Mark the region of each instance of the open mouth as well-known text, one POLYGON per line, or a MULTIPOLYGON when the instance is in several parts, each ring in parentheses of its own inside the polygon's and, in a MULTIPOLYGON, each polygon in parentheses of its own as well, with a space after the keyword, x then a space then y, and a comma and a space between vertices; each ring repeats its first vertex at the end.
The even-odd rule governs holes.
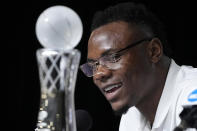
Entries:
POLYGON ((118 94, 120 88, 122 87, 122 83, 120 83, 116 84, 110 85, 104 88, 103 90, 108 100, 114 99, 118 94))
POLYGON ((105 92, 107 93, 111 93, 115 91, 123 85, 120 83, 118 84, 111 85, 105 88, 104 89, 105 92))

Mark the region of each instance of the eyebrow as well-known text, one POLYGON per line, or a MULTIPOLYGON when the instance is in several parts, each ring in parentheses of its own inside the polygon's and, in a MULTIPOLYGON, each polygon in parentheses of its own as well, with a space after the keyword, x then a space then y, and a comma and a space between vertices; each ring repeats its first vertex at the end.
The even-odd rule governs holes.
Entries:
POLYGON ((106 51, 102 53, 100 57, 96 59, 92 59, 88 58, 87 59, 88 62, 94 62, 98 60, 100 58, 104 56, 109 55, 115 52, 116 51, 118 50, 116 49, 110 48, 112 49, 107 49, 106 51))

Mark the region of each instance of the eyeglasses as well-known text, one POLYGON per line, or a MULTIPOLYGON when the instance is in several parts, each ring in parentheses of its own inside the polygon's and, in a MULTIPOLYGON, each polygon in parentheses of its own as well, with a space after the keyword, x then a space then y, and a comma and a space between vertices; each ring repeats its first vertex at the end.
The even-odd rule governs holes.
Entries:
POLYGON ((88 62, 84 64, 81 65, 80 68, 84 74, 88 77, 91 77, 95 75, 97 71, 99 65, 101 65, 107 68, 108 69, 113 69, 111 70, 116 69, 118 61, 122 58, 119 56, 123 55, 124 51, 126 51, 126 50, 136 46, 137 45, 138 45, 146 41, 150 41, 153 39, 151 38, 146 38, 144 39, 143 39, 131 44, 124 48, 114 53, 110 54, 109 54, 102 56, 96 60, 92 60, 95 62, 88 62))

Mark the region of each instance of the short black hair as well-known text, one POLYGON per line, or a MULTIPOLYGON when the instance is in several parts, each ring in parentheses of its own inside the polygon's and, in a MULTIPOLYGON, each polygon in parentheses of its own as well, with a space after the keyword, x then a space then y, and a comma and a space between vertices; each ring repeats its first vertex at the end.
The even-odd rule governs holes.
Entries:
POLYGON ((99 27, 107 24, 112 22, 119 21, 124 21, 129 23, 130 24, 134 24, 138 25, 144 29, 146 28, 148 32, 154 35, 154 37, 156 37, 160 39, 163 45, 163 50, 165 55, 171 57, 172 53, 170 46, 168 45, 166 33, 164 29, 164 25, 163 24, 151 11, 146 8, 144 4, 140 3, 128 2, 123 2, 125 3, 120 3, 116 5, 106 8, 105 10, 96 12, 93 18, 91 29, 91 31, 92 31, 99 27))

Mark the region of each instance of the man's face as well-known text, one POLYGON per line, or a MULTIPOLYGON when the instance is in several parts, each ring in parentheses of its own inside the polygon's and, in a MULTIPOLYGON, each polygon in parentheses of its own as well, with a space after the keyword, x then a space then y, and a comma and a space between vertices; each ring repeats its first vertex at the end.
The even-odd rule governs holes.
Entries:
MULTIPOLYGON (((149 66, 150 62, 148 60, 146 53, 145 43, 149 42, 145 42, 142 44, 138 45, 133 48, 129 49, 124 54, 120 56, 120 60, 114 63, 114 69, 109 69, 102 65, 99 65, 93 77, 94 82, 99 88, 111 105, 114 111, 123 113, 130 107, 139 104, 147 96, 149 89, 145 87, 149 85, 148 79, 148 75, 151 71, 150 72, 149 66)), ((100 27, 93 31, 90 37, 88 44, 88 59, 96 60, 105 54, 110 54, 124 48, 129 45, 137 41, 145 38, 145 34, 139 31, 136 26, 130 26, 125 22, 114 22, 100 27)))

